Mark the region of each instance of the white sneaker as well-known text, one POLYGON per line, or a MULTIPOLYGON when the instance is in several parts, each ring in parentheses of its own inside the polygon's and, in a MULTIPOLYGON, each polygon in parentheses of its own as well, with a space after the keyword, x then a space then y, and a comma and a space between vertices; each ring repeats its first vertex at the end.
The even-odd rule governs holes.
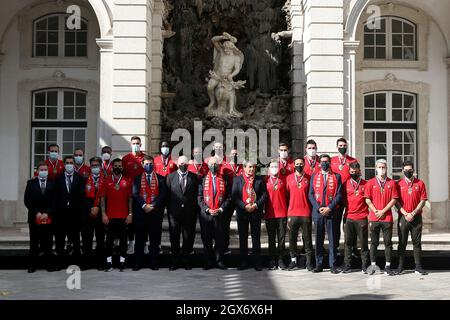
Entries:
POLYGON ((149 242, 146 242, 144 248, 144 254, 149 254, 149 242))
POLYGON ((129 241, 128 244, 127 254, 130 255, 134 254, 134 241, 129 241))

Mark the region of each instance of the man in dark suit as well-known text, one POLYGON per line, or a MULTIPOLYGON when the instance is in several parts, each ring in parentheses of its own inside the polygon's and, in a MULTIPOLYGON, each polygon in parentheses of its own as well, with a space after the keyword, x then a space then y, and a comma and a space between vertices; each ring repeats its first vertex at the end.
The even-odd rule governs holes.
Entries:
POLYGON ((329 245, 329 265, 331 273, 335 274, 340 273, 336 266, 337 246, 333 243, 336 239, 334 235, 336 224, 340 223, 338 209, 342 202, 341 183, 341 179, 340 175, 331 171, 330 165, 331 161, 329 155, 324 154, 320 156, 320 162, 321 172, 314 173, 311 178, 309 192, 308 196, 309 200, 312 205, 312 217, 314 222, 316 234, 315 238, 316 250, 316 268, 312 271, 315 273, 323 271, 323 247, 325 235, 325 229, 328 235, 329 245))
POLYGON ((210 157, 208 163, 209 172, 202 178, 202 182, 199 186, 198 196, 198 200, 200 207, 200 217, 201 235, 204 248, 205 264, 204 269, 207 270, 215 266, 220 269, 227 269, 223 263, 224 247, 224 235, 225 215, 230 204, 230 192, 226 177, 219 174, 220 166, 216 157, 210 157), (214 241, 214 250, 213 248, 214 241))
POLYGON ((74 171, 74 156, 66 156, 64 159, 65 171, 57 177, 55 181, 56 187, 56 203, 54 219, 56 250, 58 257, 58 269, 63 268, 62 264, 65 253, 65 242, 66 236, 73 246, 73 255, 75 258, 75 262, 79 262, 80 252, 80 228, 83 206, 84 181, 82 177, 74 171))
POLYGON ((262 271, 260 257, 261 245, 260 241, 261 221, 263 214, 263 210, 267 197, 266 187, 262 177, 255 175, 256 167, 256 163, 251 161, 245 161, 243 165, 244 174, 235 177, 232 189, 232 200, 236 207, 240 247, 241 264, 238 270, 243 270, 248 268, 247 258, 248 252, 248 228, 250 223, 252 242, 252 250, 254 258, 254 268, 258 271, 262 271))
POLYGON ((197 196, 198 192, 198 179, 197 175, 187 170, 188 160, 186 156, 180 156, 177 162, 178 166, 178 170, 172 173, 167 176, 168 200, 168 212, 170 235, 172 258, 172 265, 169 270, 176 270, 180 265, 180 259, 186 270, 191 269, 188 257, 192 251, 195 238, 195 231, 198 208, 197 196), (183 240, 183 245, 180 251, 180 234, 182 234, 183 240))
POLYGON ((29 254, 30 262, 28 270, 29 274, 35 272, 39 250, 42 250, 44 255, 46 268, 49 272, 54 271, 52 264, 52 247, 53 243, 52 224, 52 218, 54 210, 55 186, 53 182, 48 180, 48 165, 44 162, 40 162, 37 168, 37 178, 30 179, 27 183, 24 196, 24 203, 28 210, 28 219, 30 238, 30 250, 29 254))
POLYGON ((167 191, 165 178, 154 171, 154 158, 146 154, 141 162, 145 172, 135 177, 133 183, 133 218, 136 236, 134 252, 135 258, 135 265, 132 271, 137 271, 142 267, 144 258, 144 248, 147 237, 149 240, 149 267, 153 270, 158 270, 158 263, 159 247, 161 242, 164 202, 166 198, 167 191))

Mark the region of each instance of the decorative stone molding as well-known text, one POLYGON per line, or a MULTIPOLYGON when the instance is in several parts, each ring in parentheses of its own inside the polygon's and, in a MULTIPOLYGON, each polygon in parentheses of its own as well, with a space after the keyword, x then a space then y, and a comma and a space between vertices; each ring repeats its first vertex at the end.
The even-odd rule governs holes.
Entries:
POLYGON ((53 75, 53 79, 58 82, 60 82, 64 80, 65 80, 66 76, 65 73, 60 70, 56 70, 53 75))
POLYGON ((392 2, 388 4, 384 3, 373 3, 381 8, 381 16, 390 16, 394 15, 398 17, 406 19, 412 22, 416 25, 417 56, 417 60, 412 61, 402 60, 380 60, 364 59, 364 25, 370 16, 366 11, 362 13, 357 26, 356 33, 356 39, 361 41, 361 46, 357 49, 356 64, 356 69, 359 70, 370 68, 375 68, 390 69, 397 68, 418 69, 424 71, 428 69, 428 42, 429 24, 430 18, 426 13, 420 10, 408 7, 405 5, 392 2))
POLYGON ((50 2, 34 4, 26 7, 20 11, 18 15, 20 39, 20 65, 22 69, 29 69, 35 67, 74 67, 94 69, 98 69, 99 51, 96 45, 95 40, 100 34, 99 26, 97 18, 95 14, 90 7, 88 3, 79 0, 75 0, 68 2, 62 0, 58 2, 50 2), (66 7, 75 4, 81 8, 81 16, 88 21, 88 48, 87 57, 32 57, 33 47, 33 21, 38 18, 53 13, 64 13, 66 7))
POLYGON ((384 80, 392 82, 393 81, 397 81, 397 79, 395 75, 391 73, 387 73, 384 79, 384 80))
POLYGON ((112 37, 110 38, 100 38, 96 39, 96 42, 99 48, 101 53, 104 52, 112 52, 113 50, 113 39, 112 37))

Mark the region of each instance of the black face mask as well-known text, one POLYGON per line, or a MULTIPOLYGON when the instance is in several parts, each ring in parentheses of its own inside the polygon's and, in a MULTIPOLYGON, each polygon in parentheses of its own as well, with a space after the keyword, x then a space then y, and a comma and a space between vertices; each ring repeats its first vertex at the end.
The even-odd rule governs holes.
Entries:
POLYGON ((409 179, 411 179, 413 177, 413 173, 415 172, 412 171, 405 171, 403 172, 405 176, 409 179))
POLYGON ((120 168, 113 168, 113 173, 117 175, 120 175, 122 173, 122 169, 120 168))
POLYGON ((347 152, 347 148, 345 147, 341 148, 338 148, 338 152, 339 151, 341 155, 345 155, 347 152))
POLYGON ((324 171, 328 171, 329 167, 330 167, 330 163, 328 162, 322 162, 321 165, 321 169, 324 171))
POLYGON ((215 152, 214 148, 211 152, 211 155, 212 157, 215 156, 215 152))
POLYGON ((212 174, 216 174, 218 170, 218 166, 216 165, 211 165, 210 167, 209 165, 209 170, 210 170, 212 174))
POLYGON ((360 174, 355 173, 354 174, 350 174, 351 178, 356 181, 357 179, 358 181, 359 175, 360 174))
POLYGON ((184 173, 187 171, 187 165, 185 164, 181 164, 183 165, 179 165, 178 167, 181 172, 184 173))
POLYGON ((233 157, 233 161, 236 165, 237 163, 237 161, 238 157, 239 156, 235 155, 233 157))
POLYGON ((301 173, 303 170, 304 166, 300 165, 296 165, 295 168, 295 170, 299 173, 301 173))

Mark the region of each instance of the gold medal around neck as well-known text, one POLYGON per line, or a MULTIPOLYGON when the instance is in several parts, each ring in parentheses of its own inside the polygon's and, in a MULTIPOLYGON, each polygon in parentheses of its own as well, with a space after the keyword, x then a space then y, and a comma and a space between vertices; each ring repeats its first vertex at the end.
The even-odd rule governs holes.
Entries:
POLYGON ((54 168, 53 170, 53 174, 56 175, 57 173, 57 168, 54 168))
POLYGON ((339 165, 339 170, 342 170, 343 169, 343 165, 339 165))
POLYGON ((115 185, 115 190, 118 191, 120 190, 120 185, 118 184, 115 185))

